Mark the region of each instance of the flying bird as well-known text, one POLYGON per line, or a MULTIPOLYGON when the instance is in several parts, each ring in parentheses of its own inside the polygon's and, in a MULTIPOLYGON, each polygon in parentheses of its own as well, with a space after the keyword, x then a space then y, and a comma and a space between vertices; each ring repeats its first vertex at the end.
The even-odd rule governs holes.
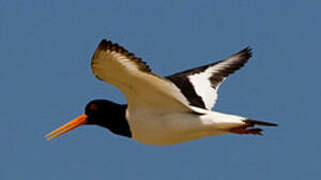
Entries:
POLYGON ((135 55, 116 43, 104 39, 99 44, 92 58, 91 67, 94 75, 99 79, 115 86, 125 95, 128 104, 119 104, 106 100, 101 99, 93 100, 86 105, 84 114, 67 123, 59 128, 50 133, 45 137, 49 140, 61 135, 81 125, 97 125, 108 129, 115 134, 131 138, 144 144, 157 145, 170 145, 198 139, 204 137, 230 133, 239 134, 243 134, 262 135, 262 129, 255 126, 278 126, 274 123, 259 121, 240 116, 211 111, 217 99, 217 90, 226 77, 242 67, 248 60, 251 56, 251 49, 248 47, 237 53, 223 60, 174 74, 166 77, 162 77, 152 72, 147 64, 135 55))

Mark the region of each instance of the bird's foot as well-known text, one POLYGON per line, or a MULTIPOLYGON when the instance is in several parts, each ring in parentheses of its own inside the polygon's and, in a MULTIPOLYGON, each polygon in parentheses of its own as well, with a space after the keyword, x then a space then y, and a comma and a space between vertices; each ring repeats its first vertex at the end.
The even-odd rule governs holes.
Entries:
POLYGON ((238 128, 233 128, 229 130, 231 133, 240 134, 249 134, 258 135, 262 135, 262 129, 258 128, 247 129, 247 127, 236 127, 238 128))

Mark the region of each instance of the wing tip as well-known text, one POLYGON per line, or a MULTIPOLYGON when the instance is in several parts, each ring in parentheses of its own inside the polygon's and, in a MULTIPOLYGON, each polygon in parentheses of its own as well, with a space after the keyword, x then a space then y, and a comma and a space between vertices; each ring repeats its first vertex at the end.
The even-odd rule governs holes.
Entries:
POLYGON ((248 59, 252 57, 252 48, 249 46, 248 46, 242 50, 234 55, 235 56, 242 57, 240 58, 248 59))
POLYGON ((97 48, 97 50, 106 50, 110 48, 113 44, 110 40, 104 39, 102 39, 99 44, 97 48))
POLYGON ((134 58, 134 54, 130 53, 128 53, 128 51, 124 48, 116 43, 114 43, 111 41, 106 39, 102 39, 99 44, 97 48, 97 51, 104 50, 104 51, 108 50, 115 51, 119 53, 125 54, 127 56, 133 56, 134 58))
POLYGON ((134 61, 138 64, 139 69, 146 72, 151 72, 151 70, 147 64, 148 63, 144 62, 141 58, 135 56, 135 54, 130 52, 121 46, 116 43, 114 43, 110 40, 108 40, 104 38, 104 39, 101 40, 92 58, 92 60, 91 64, 93 65, 94 63, 93 59, 94 59, 99 56, 100 52, 106 51, 110 51, 119 53, 134 61))
POLYGON ((107 49, 109 45, 111 45, 112 44, 111 41, 106 40, 108 39, 102 39, 99 44, 97 49, 107 49))

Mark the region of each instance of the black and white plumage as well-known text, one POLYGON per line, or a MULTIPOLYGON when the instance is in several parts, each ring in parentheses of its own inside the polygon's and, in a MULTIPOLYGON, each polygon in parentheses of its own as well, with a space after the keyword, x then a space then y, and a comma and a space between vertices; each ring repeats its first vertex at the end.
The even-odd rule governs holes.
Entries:
POLYGON ((177 73, 167 77, 165 77, 169 79, 179 88, 186 98, 187 97, 190 104, 191 105, 206 109, 211 110, 215 104, 217 97, 217 91, 220 85, 228 75, 234 72, 242 67, 248 60, 251 56, 251 48, 245 48, 245 49, 227 59, 203 66, 191 69, 183 72, 177 73))
MULTIPOLYGON (((161 77, 151 71, 147 64, 137 57, 119 45, 106 40, 102 40, 92 58, 91 68, 97 78, 115 86, 123 92, 127 101, 128 105, 118 105, 106 100, 94 100, 87 105, 85 114, 81 116, 82 123, 76 124, 96 124, 108 128, 114 133, 132 138, 144 144, 163 145, 175 144, 204 137, 228 133, 247 134, 261 134, 261 129, 251 127, 258 125, 274 126, 277 124, 247 119, 244 117, 216 112, 211 110, 215 104, 217 97, 217 91, 220 85, 228 75, 241 68, 248 60, 251 56, 251 49, 247 48, 224 60, 178 73, 165 77, 161 77)), ((77 126, 68 124, 47 135, 49 139, 53 138, 69 130, 62 130, 67 127, 71 129, 77 126)), ((79 122, 80 120, 73 120, 79 122)))

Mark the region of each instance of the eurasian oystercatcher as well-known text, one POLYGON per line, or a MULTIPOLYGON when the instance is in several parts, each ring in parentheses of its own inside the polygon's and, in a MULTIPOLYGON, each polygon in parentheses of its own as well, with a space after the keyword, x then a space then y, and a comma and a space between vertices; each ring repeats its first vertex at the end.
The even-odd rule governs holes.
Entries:
POLYGON ((93 72, 97 78, 113 85, 120 89, 124 94, 127 100, 128 104, 119 104, 106 100, 99 99, 89 102, 85 108, 85 113, 80 116, 48 134, 46 137, 49 140, 67 132, 81 125, 98 125, 106 128, 116 134, 134 139, 144 144, 159 145, 170 145, 198 139, 203 137, 212 136, 229 133, 262 135, 262 129, 253 127, 257 125, 268 126, 275 126, 278 124, 254 120, 240 116, 211 111, 217 99, 217 90, 226 77, 242 67, 248 60, 251 56, 251 49, 248 47, 226 59, 213 63, 174 74, 166 77, 162 77, 152 72, 146 63, 136 56, 117 44, 107 40, 102 40, 92 58, 91 67, 93 72))

